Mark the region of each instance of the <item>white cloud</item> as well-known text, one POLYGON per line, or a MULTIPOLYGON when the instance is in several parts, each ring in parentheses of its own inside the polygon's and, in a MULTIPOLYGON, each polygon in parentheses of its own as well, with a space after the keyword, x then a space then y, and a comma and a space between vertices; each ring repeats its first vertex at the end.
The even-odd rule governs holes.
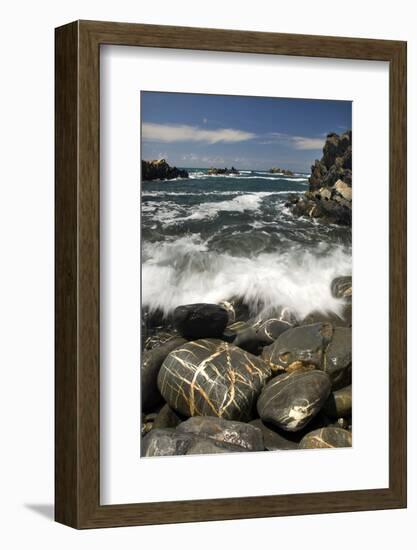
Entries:
POLYGON ((182 142, 203 142, 213 144, 221 142, 228 143, 233 143, 250 140, 257 136, 256 134, 236 129, 225 128, 225 129, 210 130, 202 129, 197 127, 185 125, 170 125, 151 123, 142 123, 142 136, 145 141, 161 142, 165 143, 182 142))
POLYGON ((323 148, 324 144, 324 138, 312 138, 297 136, 291 138, 295 148, 301 150, 318 150, 323 148))

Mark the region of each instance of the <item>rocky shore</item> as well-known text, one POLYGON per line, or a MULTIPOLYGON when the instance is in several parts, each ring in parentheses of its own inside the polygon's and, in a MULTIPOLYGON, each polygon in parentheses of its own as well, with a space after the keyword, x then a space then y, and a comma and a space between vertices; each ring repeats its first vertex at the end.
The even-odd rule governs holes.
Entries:
POLYGON ((293 176, 294 174, 294 172, 288 169, 284 169, 277 167, 272 167, 269 171, 270 173, 275 174, 279 174, 289 176, 293 176))
POLYGON ((226 168, 214 168, 212 167, 207 170, 208 175, 239 175, 239 171, 232 166, 229 170, 226 166, 226 168))
POLYGON ((159 456, 345 447, 352 445, 351 344, 351 311, 352 283, 348 276, 334 279, 329 290, 344 306, 344 316, 327 318, 313 313, 301 321, 287 308, 277 307, 266 315, 251 317, 248 308, 237 298, 217 304, 188 304, 177 308, 167 319, 162 314, 145 312, 141 381, 142 409, 141 456, 159 456))
POLYGON ((189 176, 188 172, 185 170, 172 167, 167 163, 165 159, 160 159, 158 160, 149 160, 151 161, 142 160, 142 165, 141 177, 143 181, 160 180, 169 180, 177 178, 188 178, 189 176))
POLYGON ((352 214, 352 132, 349 131, 340 135, 333 133, 328 134, 325 143, 321 160, 316 160, 311 169, 311 175, 309 179, 309 190, 304 194, 290 201, 288 205, 293 211, 295 215, 316 218, 329 223, 334 223, 347 226, 351 226, 352 214))

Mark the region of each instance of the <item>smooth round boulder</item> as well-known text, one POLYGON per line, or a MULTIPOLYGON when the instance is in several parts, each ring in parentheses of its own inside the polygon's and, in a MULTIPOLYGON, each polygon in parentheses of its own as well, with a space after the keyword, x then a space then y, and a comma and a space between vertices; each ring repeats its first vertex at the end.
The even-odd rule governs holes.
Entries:
POLYGON ((304 428, 319 412, 331 392, 331 383, 327 374, 318 370, 299 369, 293 372, 279 375, 268 382, 262 391, 257 403, 257 408, 260 418, 265 422, 271 423, 286 431, 298 431, 304 428))
POLYGON ((231 420, 249 420, 262 387, 271 376, 271 370, 261 359, 229 343, 215 339, 203 339, 185 344, 168 355, 162 365, 158 375, 158 387, 161 394, 170 407, 185 416, 215 416, 231 420))
POLYGON ((314 367, 321 368, 323 360, 324 348, 331 340, 333 333, 333 328, 331 324, 327 323, 314 323, 316 324, 307 325, 291 328, 282 333, 274 343, 264 348, 262 352, 262 357, 269 366, 273 372, 284 372, 290 370, 294 363, 304 366, 313 365, 314 367))
POLYGON ((301 449, 337 448, 350 447, 352 446, 352 435, 350 431, 336 427, 325 427, 314 431, 313 431, 304 436, 299 445, 300 450, 301 449))
POLYGON ((189 339, 211 338, 220 337, 223 333, 229 321, 229 314, 225 308, 215 304, 207 304, 199 303, 180 306, 175 309, 173 315, 173 320, 174 326, 183 337, 189 339))
POLYGON ((352 276, 341 276, 343 277, 338 277, 333 280, 331 284, 331 292, 334 297, 339 298, 343 298, 348 301, 351 301, 352 297, 352 276))
POLYGON ((149 412, 155 410, 163 401, 162 397, 157 386, 157 379, 159 370, 164 360, 170 352, 177 348, 187 341, 179 337, 169 338, 164 344, 143 352, 141 368, 141 404, 142 412, 149 412))
POLYGON ((350 385, 345 387, 338 390, 332 392, 329 396, 323 408, 324 412, 329 416, 337 419, 345 417, 351 415, 352 409, 352 386, 350 385))
POLYGON ((193 417, 179 424, 177 429, 177 433, 187 433, 212 439, 224 443, 232 445, 236 445, 247 451, 264 451, 264 445, 262 433, 258 427, 242 422, 226 420, 222 418, 214 417, 193 417))
POLYGON ((332 390, 339 389, 351 383, 352 351, 352 332, 350 328, 336 327, 334 331, 332 339, 326 350, 321 368, 328 374, 332 382, 332 390))

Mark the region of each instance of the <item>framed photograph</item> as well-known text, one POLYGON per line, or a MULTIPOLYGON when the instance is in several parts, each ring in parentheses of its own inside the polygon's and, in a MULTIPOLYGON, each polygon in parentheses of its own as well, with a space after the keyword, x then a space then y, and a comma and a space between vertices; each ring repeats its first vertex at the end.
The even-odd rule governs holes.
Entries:
POLYGON ((406 42, 85 21, 76 21, 56 30, 56 520, 75 529, 398 508, 406 507, 406 42))

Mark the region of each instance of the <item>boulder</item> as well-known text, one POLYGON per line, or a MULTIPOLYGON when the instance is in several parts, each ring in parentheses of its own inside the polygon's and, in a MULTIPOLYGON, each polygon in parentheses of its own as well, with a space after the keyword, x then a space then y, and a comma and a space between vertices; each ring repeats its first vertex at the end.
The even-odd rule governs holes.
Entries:
POLYGON ((228 313, 224 307, 214 304, 197 303, 177 307, 174 311, 173 318, 173 322, 175 327, 181 335, 188 339, 211 338, 220 337, 223 333, 228 323, 229 317, 228 313))
POLYGON ((205 339, 187 343, 167 356, 159 372, 158 379, 158 387, 162 395, 171 408, 185 416, 216 416, 231 420, 250 420, 257 398, 263 386, 271 375, 271 370, 263 361, 233 345, 217 339, 205 339))
POLYGON ((256 427, 246 423, 236 421, 226 420, 222 418, 205 416, 207 417, 193 417, 180 424, 175 432, 180 433, 186 433, 201 437, 212 439, 219 442, 238 446, 247 451, 264 451, 264 444, 261 430, 256 427))
POLYGON ((334 329, 333 337, 326 350, 322 364, 320 368, 329 375, 332 382, 332 386, 333 390, 339 389, 351 383, 352 349, 352 334, 350 328, 340 327, 334 329))
POLYGON ((304 436, 299 445, 300 449, 336 448, 351 447, 352 445, 352 436, 351 432, 341 428, 335 427, 325 427, 311 432, 304 436))
POLYGON ((144 351, 142 356, 141 375, 141 393, 142 411, 147 412, 152 411, 164 401, 161 396, 157 386, 157 379, 160 368, 163 362, 170 352, 174 350, 186 342, 183 338, 177 337, 170 339, 160 346, 144 351))
POLYGON ((182 418, 172 409, 166 403, 161 409, 155 418, 153 424, 153 429, 159 429, 174 428, 178 426, 182 422, 182 418))
POLYGON ((155 429, 150 432, 142 439, 141 452, 141 457, 168 456, 182 455, 203 454, 212 454, 236 452, 241 452, 245 449, 236 445, 230 445, 208 438, 196 437, 191 434, 183 433, 179 433, 174 430, 164 429, 155 429))
POLYGON ((280 450, 291 450, 298 449, 299 441, 290 438, 290 432, 286 432, 263 422, 260 418, 258 418, 250 422, 249 424, 257 428, 262 432, 265 450, 271 451, 280 450))
POLYGON ((337 419, 350 416, 352 411, 352 386, 350 385, 345 387, 338 390, 332 392, 324 405, 323 409, 326 414, 333 418, 337 419))
POLYGON ((338 180, 334 185, 333 187, 336 192, 340 195, 347 201, 352 201, 352 187, 350 186, 346 183, 341 180, 338 180))
POLYGON ((152 160, 150 161, 142 160, 142 166, 141 177, 142 181, 161 180, 168 180, 178 178, 187 178, 190 176, 186 170, 179 169, 175 167, 171 167, 166 161, 165 159, 160 159, 158 160, 152 160))
POLYGON ((257 403, 257 408, 260 418, 265 422, 269 422, 286 431, 298 431, 308 424, 320 410, 330 394, 331 386, 330 380, 326 373, 316 370, 300 369, 292 373, 279 375, 268 382, 262 391, 257 403))
POLYGON ((331 324, 327 323, 314 323, 316 324, 307 325, 291 328, 282 333, 274 343, 264 348, 261 356, 274 372, 292 370, 298 366, 308 366, 321 367, 323 360, 324 347, 330 342, 333 334, 333 328, 331 324))
POLYGON ((334 297, 339 298, 343 298, 347 300, 347 301, 351 301, 352 297, 352 276, 344 276, 340 277, 334 278, 331 284, 331 292, 334 297))

